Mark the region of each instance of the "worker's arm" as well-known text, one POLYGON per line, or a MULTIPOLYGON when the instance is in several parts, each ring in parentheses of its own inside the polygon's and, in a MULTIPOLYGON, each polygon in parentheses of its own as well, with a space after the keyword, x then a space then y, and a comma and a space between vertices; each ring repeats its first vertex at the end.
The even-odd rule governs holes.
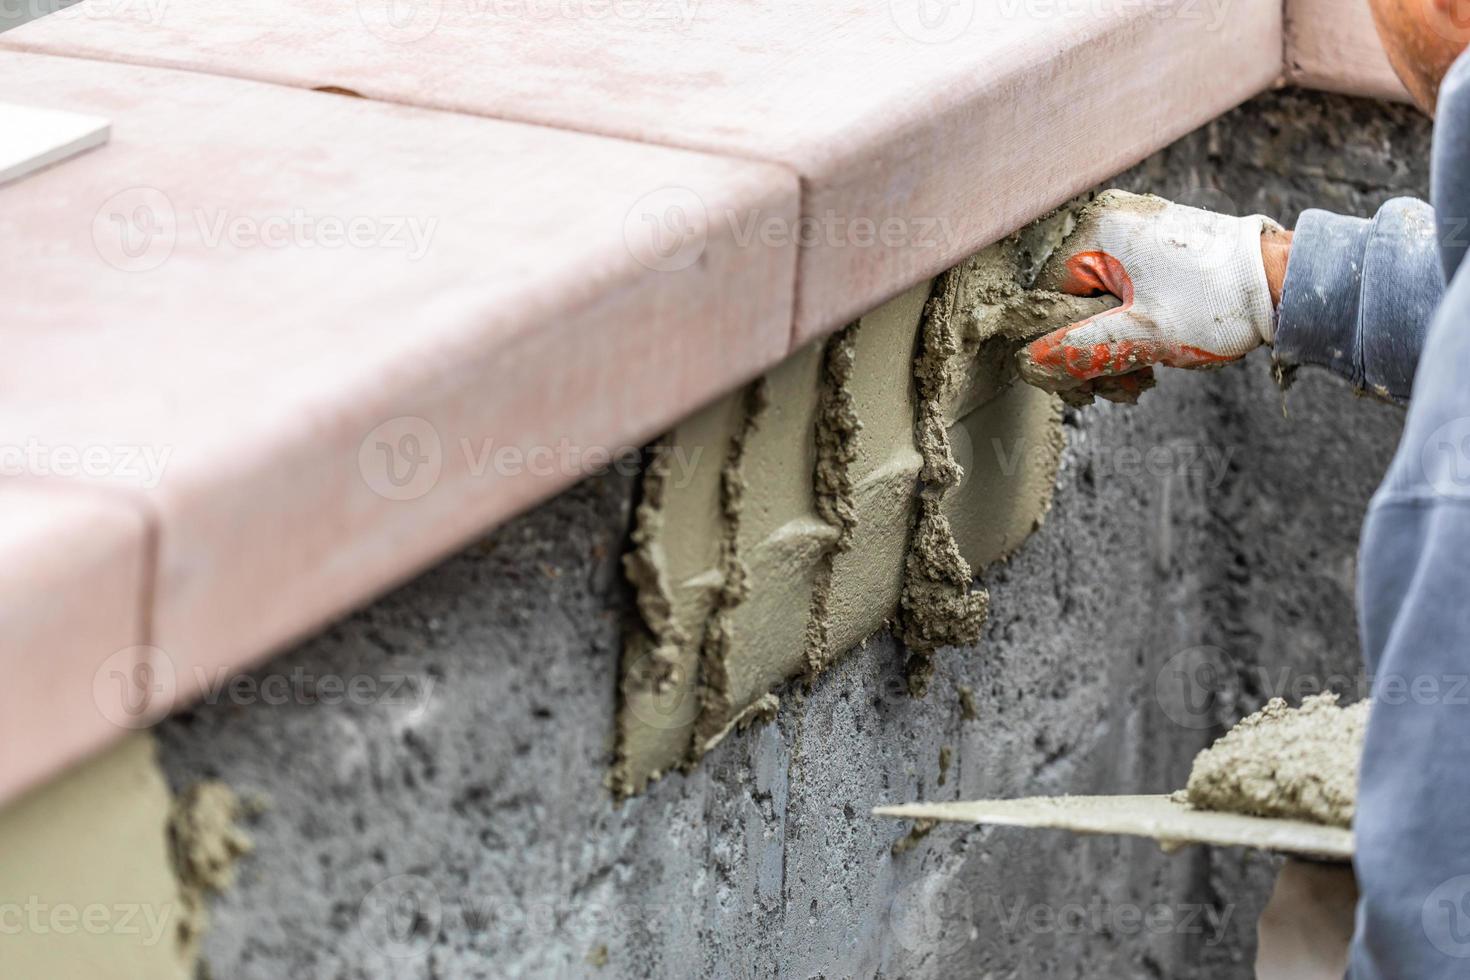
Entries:
POLYGON ((1037 285, 1076 294, 1112 293, 1122 301, 1118 308, 1050 333, 1027 346, 1019 364, 1026 380, 1054 391, 1130 399, 1151 381, 1152 366, 1211 367, 1235 360, 1262 344, 1272 344, 1283 378, 1302 365, 1325 366, 1360 389, 1399 401, 1407 398, 1428 321, 1443 291, 1431 208, 1408 198, 1388 202, 1373 219, 1348 218, 1321 211, 1306 211, 1292 234, 1261 215, 1235 219, 1154 198, 1109 190, 1084 209, 1078 227, 1044 269, 1037 285))
POLYGON ((1351 865, 1327 864, 1291 859, 1282 867, 1270 898, 1258 921, 1255 980, 1342 980, 1348 968, 1348 950, 1354 927, 1354 907, 1359 895, 1351 865))
POLYGON ((1384 204, 1372 219, 1351 218, 1313 209, 1302 213, 1291 240, 1274 341, 1276 362, 1288 373, 1303 364, 1327 368, 1351 382, 1356 389, 1397 401, 1407 401, 1431 317, 1444 292, 1432 209, 1423 202, 1402 197, 1384 204))

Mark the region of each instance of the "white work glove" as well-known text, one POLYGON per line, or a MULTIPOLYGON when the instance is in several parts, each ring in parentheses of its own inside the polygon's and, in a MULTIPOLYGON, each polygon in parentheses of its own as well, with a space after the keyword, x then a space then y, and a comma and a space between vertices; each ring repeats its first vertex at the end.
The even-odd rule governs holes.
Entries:
POLYGON ((1264 230, 1281 230, 1273 220, 1260 215, 1238 218, 1171 203, 1160 198, 1108 190, 1085 207, 1074 230, 1044 267, 1035 287, 1086 296, 1110 293, 1122 302, 1118 307, 1045 335, 1023 348, 1019 365, 1022 376, 1033 384, 1087 402, 1093 393, 1118 401, 1132 401, 1153 382, 1152 364, 1189 368, 1219 366, 1273 341, 1275 316, 1262 256, 1261 239, 1264 230))

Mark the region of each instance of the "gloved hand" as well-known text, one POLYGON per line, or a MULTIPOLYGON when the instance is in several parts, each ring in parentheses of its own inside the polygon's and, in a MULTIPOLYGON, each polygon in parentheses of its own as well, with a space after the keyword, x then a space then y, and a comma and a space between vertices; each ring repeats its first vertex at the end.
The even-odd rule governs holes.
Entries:
POLYGON ((1289 860, 1280 871, 1275 888, 1258 924, 1257 980, 1340 980, 1345 975, 1358 891, 1352 865, 1289 860))
POLYGON ((1030 343, 1020 354, 1020 373, 1025 380, 1074 401, 1089 401, 1093 393, 1115 400, 1132 401, 1153 382, 1152 365, 1192 368, 1217 366, 1241 357, 1274 337, 1275 313, 1262 252, 1262 234, 1285 234, 1273 220, 1259 215, 1239 219, 1172 203, 1159 198, 1108 190, 1084 207, 1076 228, 1042 269, 1035 286, 1076 295, 1112 294, 1122 302, 1117 308, 1054 331, 1030 343))

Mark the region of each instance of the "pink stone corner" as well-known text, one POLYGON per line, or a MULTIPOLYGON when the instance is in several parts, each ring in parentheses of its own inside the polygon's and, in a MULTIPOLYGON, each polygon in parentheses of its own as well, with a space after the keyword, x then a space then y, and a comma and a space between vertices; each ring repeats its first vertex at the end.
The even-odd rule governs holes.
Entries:
POLYGON ((0 661, 6 681, 0 688, 0 803, 158 716, 159 702, 150 703, 151 685, 139 685, 139 655, 145 644, 143 613, 146 597, 148 531, 142 513, 122 496, 96 491, 12 483, 0 485, 0 546, 6 558, 0 566, 0 661))

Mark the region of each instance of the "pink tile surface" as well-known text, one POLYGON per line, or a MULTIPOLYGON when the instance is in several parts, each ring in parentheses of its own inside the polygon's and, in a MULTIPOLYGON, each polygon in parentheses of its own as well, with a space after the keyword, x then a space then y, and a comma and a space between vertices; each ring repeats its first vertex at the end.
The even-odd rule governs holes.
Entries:
POLYGON ((788 166, 803 179, 803 224, 758 228, 770 240, 803 241, 795 342, 832 329, 1266 87, 1281 73, 1281 0, 1123 2, 1119 0, 808 0, 568 0, 206 0, 159 4, 90 1, 1 36, 0 46, 178 67, 308 87, 339 86, 376 98, 772 161, 788 166))
POLYGON ((1286 72, 1289 81, 1303 86, 1348 94, 1407 101, 1408 97, 1384 54, 1366 0, 1286 0, 1286 72))
MULTIPOLYGON (((124 500, 99 491, 27 486, 6 480, 0 486, 0 636, 0 784, 0 802, 10 799, 42 778, 112 741, 146 713, 147 686, 139 687, 137 668, 142 655, 147 543, 146 522, 141 511, 124 500)), ((16 450, 4 448, 7 463, 16 450)))
POLYGON ((789 340, 795 249, 734 240, 724 212, 795 220, 797 187, 788 171, 762 164, 230 79, 84 60, 0 53, 0 90, 25 93, 29 102, 110 116, 111 144, 0 190, 0 267, 6 270, 6 315, 0 319, 0 444, 34 444, 24 472, 33 481, 102 486, 150 508, 160 529, 152 640, 168 656, 181 698, 368 599, 501 520, 579 479, 605 450, 634 445, 781 358, 789 340), (669 249, 647 250, 651 218, 669 249))

